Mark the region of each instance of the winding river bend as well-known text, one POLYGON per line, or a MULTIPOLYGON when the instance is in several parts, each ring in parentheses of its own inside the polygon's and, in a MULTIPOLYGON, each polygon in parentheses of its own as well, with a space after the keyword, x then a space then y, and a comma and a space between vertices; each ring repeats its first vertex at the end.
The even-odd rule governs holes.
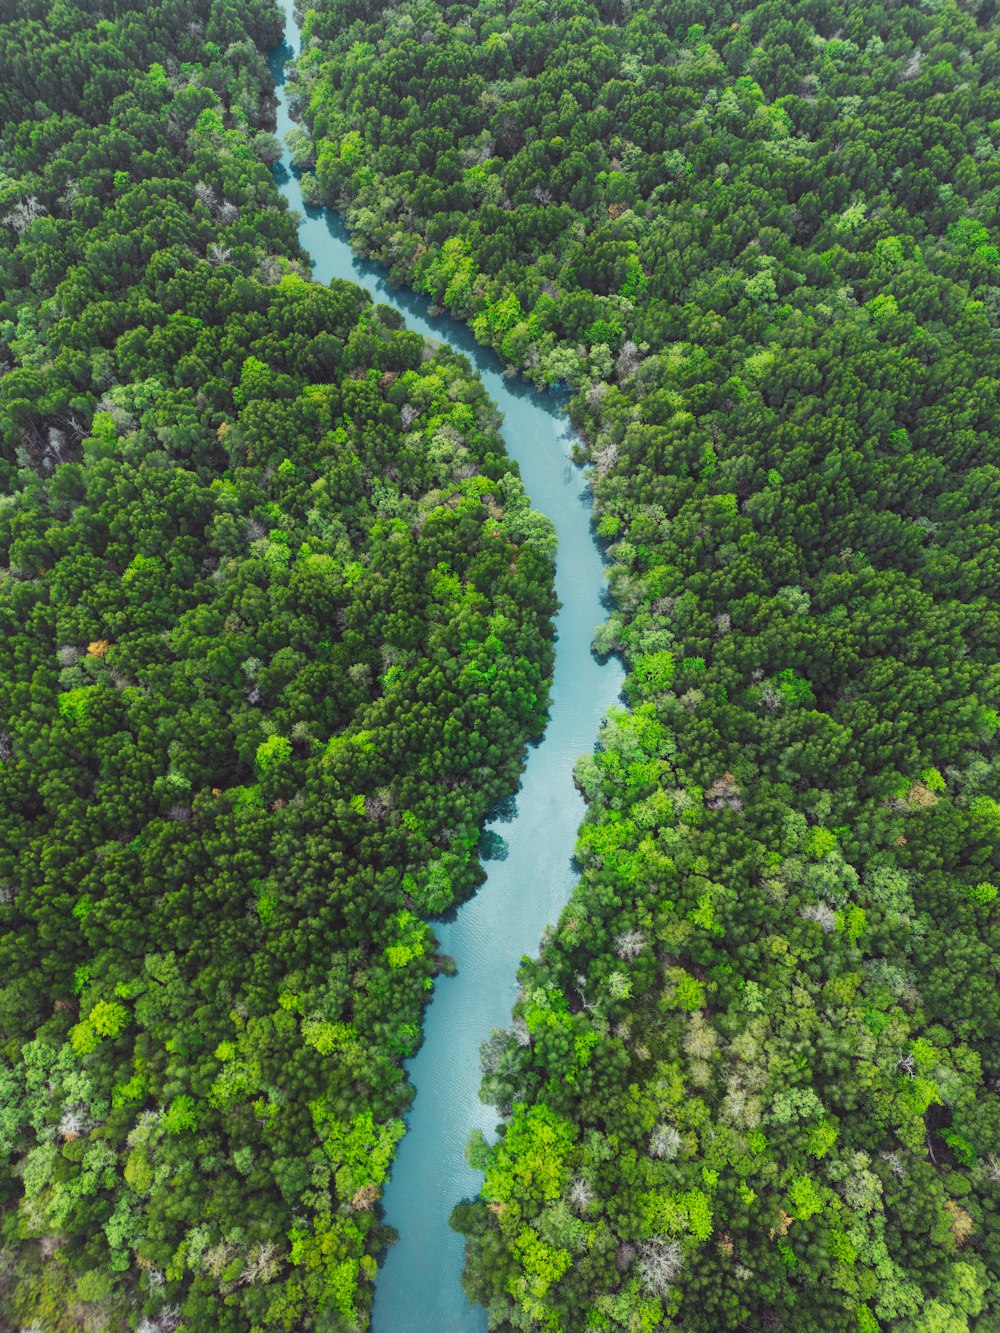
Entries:
MULTIPOLYGON (((287 151, 275 170, 283 195, 303 219, 298 233, 320 283, 341 277, 364 287, 378 301, 400 310, 411 329, 461 350, 474 363, 489 394, 504 414, 503 437, 510 455, 517 460, 532 504, 554 522, 559 540, 555 587, 561 603, 549 723, 542 742, 530 750, 513 817, 492 826, 510 846, 507 860, 488 863, 489 877, 473 899, 434 927, 442 948, 459 965, 456 978, 439 978, 425 1018, 425 1041, 406 1068, 417 1090, 383 1202, 386 1219, 400 1234, 377 1278, 373 1320, 374 1333, 478 1333, 486 1328, 485 1312, 468 1304, 460 1283, 464 1241, 447 1226, 454 1204, 478 1191, 482 1176, 466 1167, 463 1151, 471 1128, 480 1127, 491 1140, 495 1136, 496 1114, 479 1101, 480 1047, 493 1027, 507 1025, 516 992, 516 971, 523 954, 536 954, 543 928, 557 918, 573 887, 572 850, 585 807, 571 780, 575 757, 592 748, 601 718, 620 693, 623 676, 618 662, 599 664, 590 651, 593 629, 602 618, 602 561, 591 532, 589 499, 584 477, 570 459, 571 433, 566 421, 546 408, 536 392, 504 380, 497 357, 477 345, 466 327, 447 317, 430 318, 425 298, 389 288, 382 268, 354 257, 341 219, 332 210, 307 208, 287 151)), ((291 125, 284 88, 284 64, 299 51, 300 35, 290 0, 281 0, 286 17, 285 43, 270 55, 278 92, 277 131, 281 140, 291 125)))

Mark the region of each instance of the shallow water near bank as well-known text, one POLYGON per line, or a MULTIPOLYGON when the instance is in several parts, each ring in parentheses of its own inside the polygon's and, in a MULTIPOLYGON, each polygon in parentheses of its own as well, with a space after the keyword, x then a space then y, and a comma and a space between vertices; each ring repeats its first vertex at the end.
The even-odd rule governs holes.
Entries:
MULTIPOLYGON (((590 651, 594 627, 604 619, 602 558, 592 535, 590 498, 582 471, 571 462, 572 433, 567 422, 530 387, 504 379, 497 356, 478 346, 465 326, 446 316, 431 318, 425 297, 390 288, 383 268, 353 256, 342 219, 331 210, 307 208, 287 150, 274 170, 282 193, 302 217, 299 239, 312 259, 315 280, 349 279, 403 314, 409 327, 468 355, 504 418, 502 433, 509 454, 516 459, 533 506, 553 520, 559 540, 555 585, 559 601, 555 666, 548 725, 541 743, 531 748, 512 814, 487 825, 501 835, 509 850, 505 860, 487 862, 488 879, 473 898, 434 926, 442 950, 456 959, 458 975, 438 978, 425 1019, 423 1044, 406 1069, 417 1091, 383 1200, 385 1220, 400 1232, 377 1277, 372 1326, 376 1333, 479 1333, 486 1328, 486 1312, 469 1304, 460 1284, 465 1242, 447 1226, 454 1204, 477 1193, 483 1176, 465 1165, 463 1150, 473 1127, 494 1138, 498 1117, 479 1100, 481 1044, 495 1027, 509 1024, 520 958, 537 953, 544 926, 556 921, 574 883, 572 852, 585 806, 571 779, 575 758, 593 747, 600 720, 620 694, 624 674, 617 660, 599 664, 590 651)), ((291 124, 284 91, 284 62, 298 53, 300 37, 290 0, 281 0, 286 17, 285 44, 272 53, 271 66, 278 86, 277 131, 282 141, 291 124)))

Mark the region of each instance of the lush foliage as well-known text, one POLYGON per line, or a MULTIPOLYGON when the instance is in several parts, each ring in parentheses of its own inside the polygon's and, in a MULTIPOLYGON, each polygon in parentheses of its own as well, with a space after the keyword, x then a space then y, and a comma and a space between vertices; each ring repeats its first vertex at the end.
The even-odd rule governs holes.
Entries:
POLYGON ((246 5, 165 1, 114 9, 22 2, 5 8, 0 261, 0 826, 0 1323, 4 1328, 189 1330, 346 1329, 366 1324, 376 1254, 391 1236, 374 1212, 411 1093, 400 1064, 419 1044, 421 1012, 440 962, 427 921, 477 884, 476 827, 488 805, 513 787, 524 742, 542 728, 550 654, 552 528, 531 510, 497 432, 495 412, 464 361, 403 330, 398 316, 346 283, 325 290, 304 280, 294 230, 267 167, 275 146, 265 130, 271 83, 259 50, 278 40, 277 15, 246 5))
POLYGON ((580 885, 538 961, 526 966, 513 1029, 487 1044, 485 1093, 508 1117, 499 1146, 472 1145, 487 1174, 482 1199, 455 1216, 471 1239, 467 1286, 499 1329, 753 1328, 958 1330, 997 1323, 1000 1106, 998 1102, 996 648, 1000 300, 998 34, 991 4, 706 3, 404 3, 393 7, 329 0, 310 16, 297 85, 307 125, 296 151, 315 162, 315 195, 344 205, 360 246, 470 321, 475 333, 536 382, 571 381, 617 605, 596 646, 627 658, 631 711, 614 715, 577 775, 591 805, 579 839, 580 885))

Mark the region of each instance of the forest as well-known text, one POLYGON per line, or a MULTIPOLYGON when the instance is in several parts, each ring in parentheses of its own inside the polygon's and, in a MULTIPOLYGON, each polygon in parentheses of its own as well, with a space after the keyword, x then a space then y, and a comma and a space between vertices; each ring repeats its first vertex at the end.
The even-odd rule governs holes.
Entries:
POLYGON ((993 2, 582 0, 312 0, 294 86, 303 126, 292 137, 313 198, 344 211, 357 248, 461 318, 518 373, 540 386, 569 384, 582 461, 589 463, 614 606, 594 649, 626 660, 628 706, 613 712, 576 774, 589 806, 576 849, 581 878, 561 918, 523 969, 511 1024, 485 1042, 483 1095, 504 1117, 497 1144, 473 1136, 468 1157, 486 1173, 481 1196, 457 1207, 453 1224, 467 1236, 466 1290, 497 1330, 764 1330, 953 1333, 1000 1325, 1000 1140, 997 697, 1000 326, 1000 27, 993 2))
MULTIPOLYGON (((539 390, 566 385, 607 557, 611 612, 593 646, 627 663, 626 696, 575 771, 586 805, 573 898, 521 971, 512 1021, 483 1044, 483 1096, 503 1117, 498 1141, 469 1140, 484 1187, 452 1217, 467 1242, 466 1289, 496 1331, 961 1333, 1000 1325, 1000 1050, 997 699, 1000 360, 1000 24, 992 0, 647 0, 311 0, 293 86, 299 121, 291 143, 311 200, 343 211, 357 249, 455 315, 539 390)), ((468 361, 427 343, 350 283, 315 284, 276 182, 269 51, 283 28, 269 0, 0 0, 0 1260, 0 1327, 24 1331, 333 1330, 367 1327, 378 1258, 393 1238, 378 1206, 413 1091, 402 1073, 443 958, 428 921, 476 890, 481 819, 516 783, 526 743, 543 732, 553 656, 552 526, 531 507, 468 361)))
POLYGON ((427 923, 479 883, 478 828, 488 807, 516 786, 523 749, 544 725, 551 663, 553 535, 548 520, 533 512, 499 435, 497 414, 465 360, 404 329, 399 315, 350 284, 315 285, 274 178, 273 83, 263 55, 282 38, 278 10, 244 0, 5 0, 0 6, 0 1059, 0 1328, 36 1333, 339 1329, 367 1326, 377 1256, 392 1238, 376 1209, 412 1092, 403 1075, 436 974, 449 968, 427 923))

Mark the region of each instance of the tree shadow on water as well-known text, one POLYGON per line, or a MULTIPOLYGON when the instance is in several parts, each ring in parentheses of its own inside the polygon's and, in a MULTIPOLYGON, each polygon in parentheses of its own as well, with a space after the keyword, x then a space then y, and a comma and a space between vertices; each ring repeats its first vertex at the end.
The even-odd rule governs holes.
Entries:
POLYGON ((499 834, 491 830, 484 830, 481 834, 479 840, 479 856, 484 861, 505 861, 509 854, 509 848, 505 839, 499 834))

